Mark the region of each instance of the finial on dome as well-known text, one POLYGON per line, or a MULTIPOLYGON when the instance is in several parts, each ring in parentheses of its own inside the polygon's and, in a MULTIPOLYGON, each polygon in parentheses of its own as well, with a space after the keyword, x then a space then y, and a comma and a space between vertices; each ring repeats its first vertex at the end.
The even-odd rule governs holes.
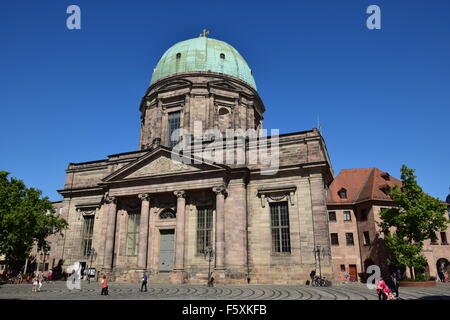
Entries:
POLYGON ((198 36, 202 37, 206 37, 206 35, 210 33, 208 30, 204 29, 203 28, 203 33, 202 33, 198 36))

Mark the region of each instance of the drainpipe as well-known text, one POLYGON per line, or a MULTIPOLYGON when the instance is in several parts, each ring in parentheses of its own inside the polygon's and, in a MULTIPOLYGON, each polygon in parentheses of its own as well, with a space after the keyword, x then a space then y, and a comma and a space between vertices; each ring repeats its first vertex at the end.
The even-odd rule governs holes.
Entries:
POLYGON ((248 212, 248 195, 247 184, 245 187, 246 207, 245 211, 246 213, 246 255, 247 275, 247 283, 250 284, 250 274, 249 255, 249 237, 248 212))
MULTIPOLYGON (((250 284, 250 274, 249 253, 249 212, 248 208, 249 204, 248 193, 248 185, 250 178, 251 177, 247 177, 247 180, 245 186, 245 190, 246 206, 245 210, 246 216, 246 256, 247 278, 247 284, 250 284)), ((246 159, 247 153, 247 147, 249 139, 248 135, 245 137, 244 146, 244 151, 245 163, 247 163, 247 157, 246 159)))

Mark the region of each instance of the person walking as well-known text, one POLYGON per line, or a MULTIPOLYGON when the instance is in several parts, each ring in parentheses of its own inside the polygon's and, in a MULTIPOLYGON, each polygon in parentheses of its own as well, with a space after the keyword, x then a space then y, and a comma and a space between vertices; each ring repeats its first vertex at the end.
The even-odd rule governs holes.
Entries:
POLYGON ((399 283, 396 272, 392 272, 391 275, 392 288, 391 289, 394 294, 397 299, 399 297, 399 293, 398 289, 399 287, 399 283))
POLYGON ((387 300, 387 294, 389 290, 388 287, 383 278, 381 278, 381 279, 377 281, 377 289, 376 291, 378 295, 378 300, 387 300))
POLYGON ((145 292, 149 291, 147 289, 147 283, 148 277, 146 272, 144 270, 144 272, 141 285, 140 291, 143 292, 143 288, 145 287, 145 292))
POLYGON ((43 278, 43 277, 42 273, 39 273, 38 278, 38 290, 40 293, 42 285, 44 279, 43 278))
POLYGON ((32 280, 32 292, 37 292, 38 282, 38 280, 36 276, 34 276, 32 280))
POLYGON ((17 276, 17 283, 20 284, 23 282, 23 277, 21 272, 19 272, 19 274, 17 276))
POLYGON ((101 291, 101 295, 108 295, 108 284, 106 275, 103 275, 102 279, 101 280, 101 286, 102 290, 101 291))

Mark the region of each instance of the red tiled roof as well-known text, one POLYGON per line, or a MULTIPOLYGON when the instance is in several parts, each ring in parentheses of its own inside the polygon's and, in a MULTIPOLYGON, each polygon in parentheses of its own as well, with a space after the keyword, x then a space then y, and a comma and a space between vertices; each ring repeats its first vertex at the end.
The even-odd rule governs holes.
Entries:
POLYGON ((391 199, 388 195, 383 192, 382 189, 388 187, 392 189, 394 185, 401 186, 401 181, 389 175, 389 179, 387 180, 382 177, 388 173, 382 171, 377 168, 366 168, 362 169, 343 169, 330 185, 327 195, 327 204, 351 204, 371 200, 385 200, 390 201, 391 199), (341 199, 337 193, 343 188, 347 191, 347 199, 341 199))

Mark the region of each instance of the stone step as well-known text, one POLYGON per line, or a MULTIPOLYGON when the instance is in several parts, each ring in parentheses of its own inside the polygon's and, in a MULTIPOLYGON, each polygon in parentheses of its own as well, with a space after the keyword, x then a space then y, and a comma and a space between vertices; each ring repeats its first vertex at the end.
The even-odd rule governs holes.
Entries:
POLYGON ((170 284, 170 277, 171 273, 156 273, 158 274, 153 274, 148 276, 148 283, 149 285, 154 284, 170 284))

